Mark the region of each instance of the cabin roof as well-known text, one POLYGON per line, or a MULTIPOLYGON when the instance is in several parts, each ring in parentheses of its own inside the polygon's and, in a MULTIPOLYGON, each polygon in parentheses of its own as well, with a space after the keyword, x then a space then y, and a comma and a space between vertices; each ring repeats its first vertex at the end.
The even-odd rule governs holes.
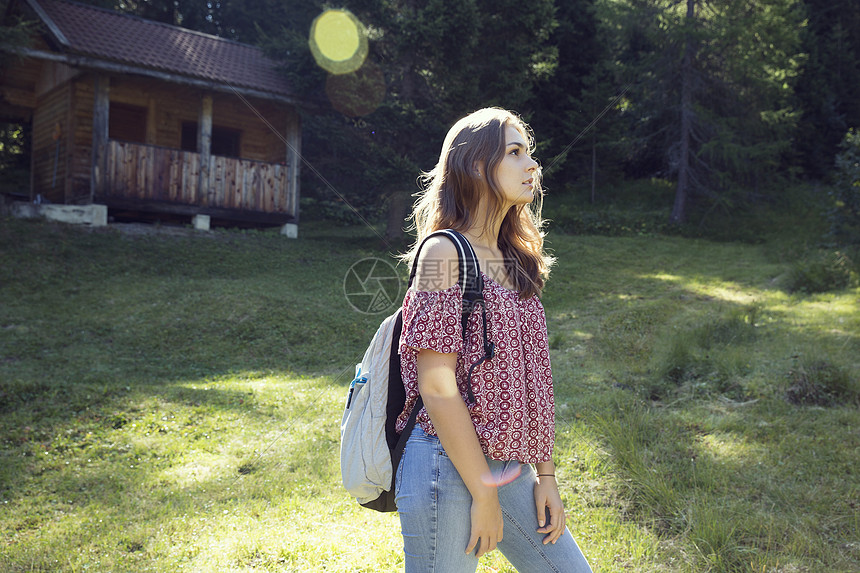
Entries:
POLYGON ((260 48, 183 28, 66 0, 26 0, 43 22, 62 51, 69 54, 146 70, 151 70, 222 85, 227 88, 245 92, 243 88, 284 97, 293 96, 287 81, 277 70, 277 62, 267 57, 260 48))

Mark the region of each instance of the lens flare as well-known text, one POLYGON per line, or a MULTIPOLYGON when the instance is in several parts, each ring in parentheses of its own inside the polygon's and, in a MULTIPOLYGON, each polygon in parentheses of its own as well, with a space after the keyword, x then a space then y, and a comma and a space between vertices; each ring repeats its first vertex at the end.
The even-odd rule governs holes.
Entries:
POLYGON ((309 46, 317 64, 332 74, 344 74, 354 72, 362 66, 368 54, 368 43, 365 28, 355 16, 346 10, 332 9, 325 11, 314 20, 310 31, 309 46))

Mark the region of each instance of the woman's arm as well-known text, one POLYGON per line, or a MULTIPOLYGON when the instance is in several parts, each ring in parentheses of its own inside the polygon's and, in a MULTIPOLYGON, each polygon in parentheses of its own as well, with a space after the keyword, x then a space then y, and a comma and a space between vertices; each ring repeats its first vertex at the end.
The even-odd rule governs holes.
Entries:
MULTIPOLYGON (((418 384, 419 392, 442 445, 472 496, 471 519, 471 535, 465 551, 469 554, 477 548, 477 557, 494 549, 502 538, 503 530, 503 519, 496 489, 485 457, 481 448, 467 407, 458 389, 456 379, 457 353, 442 354, 428 349, 421 349, 417 356, 418 384)), ((420 255, 414 284, 420 290, 442 290, 452 286, 458 282, 458 257, 455 245, 447 238, 435 237, 428 240, 420 255)))
POLYGON ((471 518, 471 534, 465 553, 470 553, 477 548, 477 557, 494 549, 503 536, 503 518, 495 484, 477 437, 469 412, 456 384, 455 371, 457 360, 457 354, 442 354, 429 350, 421 350, 417 357, 418 379, 419 392, 443 447, 472 495, 471 518))

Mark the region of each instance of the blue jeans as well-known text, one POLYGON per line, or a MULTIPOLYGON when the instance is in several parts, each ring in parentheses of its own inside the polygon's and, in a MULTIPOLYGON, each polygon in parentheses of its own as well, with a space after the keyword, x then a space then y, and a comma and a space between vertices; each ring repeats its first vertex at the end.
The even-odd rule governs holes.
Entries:
MULTIPOLYGON (((427 435, 417 424, 407 443, 396 477, 395 490, 404 541, 406 573, 456 573, 477 571, 478 559, 474 553, 466 555, 465 551, 470 535, 471 495, 436 437, 427 435)), ((531 466, 516 461, 506 462, 487 460, 495 476, 504 476, 498 494, 504 521, 503 540, 496 546, 520 573, 588 573, 591 569, 568 529, 554 544, 542 545, 544 534, 537 533, 538 526, 534 496, 535 473, 531 466)))

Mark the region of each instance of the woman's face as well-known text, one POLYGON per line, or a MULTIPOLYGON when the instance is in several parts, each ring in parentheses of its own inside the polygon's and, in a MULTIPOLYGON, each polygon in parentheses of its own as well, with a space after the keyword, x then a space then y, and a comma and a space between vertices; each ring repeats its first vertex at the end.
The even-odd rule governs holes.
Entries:
POLYGON ((496 170, 495 177, 505 203, 504 211, 512 206, 528 204, 534 200, 534 174, 539 164, 528 154, 527 141, 521 132, 515 127, 508 125, 505 129, 505 148, 504 155, 496 170))

